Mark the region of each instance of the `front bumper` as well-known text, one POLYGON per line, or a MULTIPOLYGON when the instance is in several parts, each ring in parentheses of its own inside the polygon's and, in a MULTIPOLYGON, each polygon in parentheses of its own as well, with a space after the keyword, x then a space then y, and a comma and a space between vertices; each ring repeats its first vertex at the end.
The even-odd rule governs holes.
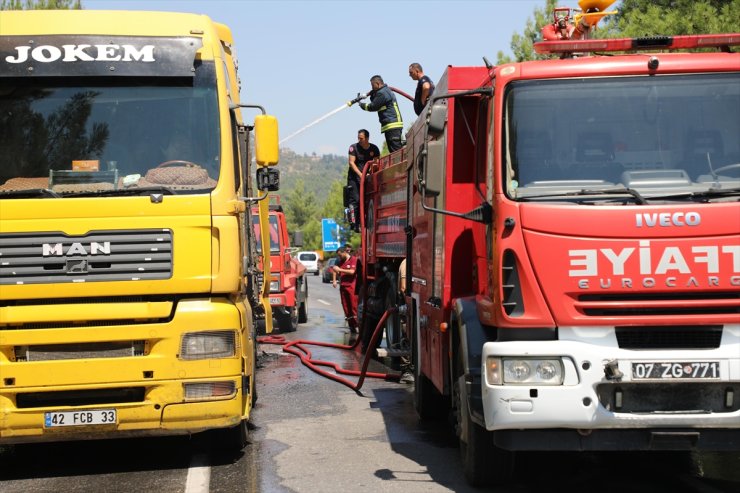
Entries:
POLYGON ((144 319, 140 301, 112 303, 103 310, 96 310, 97 304, 65 306, 54 311, 47 308, 35 311, 51 312, 58 318, 87 320, 102 312, 130 323, 59 328, 38 328, 22 326, 14 330, 0 329, 0 444, 144 436, 190 434, 213 428, 229 428, 249 417, 248 396, 250 390, 252 343, 244 319, 234 304, 219 298, 181 300, 163 311, 144 319), (209 330, 238 330, 235 356, 186 360, 179 357, 183 333, 209 330), (116 410, 116 423, 52 427, 45 422, 46 413, 88 411, 116 410), (27 348, 35 357, 19 360, 18 348, 27 348), (118 345, 141 350, 120 352, 118 345))
POLYGON ((740 325, 725 325, 721 346, 715 349, 691 350, 628 350, 619 348, 613 328, 559 328, 559 341, 530 341, 488 342, 483 345, 483 364, 482 398, 486 429, 491 430, 569 429, 585 430, 659 428, 683 428, 740 429, 740 325), (564 380, 562 385, 491 385, 486 378, 485 360, 488 356, 524 358, 529 357, 562 358, 564 365, 564 380), (668 362, 719 361, 720 378, 695 382, 684 380, 635 381, 631 363, 639 361, 663 361, 668 362), (605 362, 616 360, 623 375, 620 381, 607 380, 604 371, 605 362), (617 390, 622 392, 619 409, 615 409, 614 400, 617 390), (731 405, 725 405, 729 397, 731 405))
MULTIPOLYGON (((158 382, 146 391, 142 402, 99 404, 81 406, 50 406, 25 409, 13 409, 6 407, 0 411, 0 444, 9 444, 132 437, 161 436, 193 434, 211 429, 232 427, 239 423, 242 413, 241 381, 238 377, 235 381, 237 391, 235 395, 225 399, 184 402, 182 398, 182 383, 197 383, 189 381, 158 382), (88 425, 51 428, 45 426, 45 412, 97 410, 102 409, 116 409, 117 422, 109 425, 88 425)), ((77 391, 86 391, 85 387, 77 387, 77 391)), ((141 385, 141 382, 132 382, 131 385, 141 385)), ((35 389, 25 389, 31 393, 35 389)))

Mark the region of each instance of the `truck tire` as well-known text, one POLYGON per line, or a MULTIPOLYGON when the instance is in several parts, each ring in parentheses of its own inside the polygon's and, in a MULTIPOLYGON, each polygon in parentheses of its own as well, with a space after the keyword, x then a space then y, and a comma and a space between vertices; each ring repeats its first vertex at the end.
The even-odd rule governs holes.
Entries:
POLYGON ((397 308, 397 293, 396 289, 395 278, 392 278, 385 295, 384 308, 387 312, 390 309, 396 309, 387 315, 385 326, 387 348, 391 349, 398 349, 400 346, 402 336, 401 332, 400 317, 397 308))
POLYGON ((253 344, 252 367, 252 373, 250 379, 252 386, 251 393, 252 391, 252 406, 254 406, 258 399, 258 391, 256 379, 256 375, 258 356, 258 349, 257 334, 256 329, 253 332, 253 344))
POLYGON ((212 450, 225 452, 229 454, 235 454, 244 449, 248 443, 249 428, 247 420, 241 420, 240 424, 233 427, 217 429, 209 431, 210 446, 212 450))
POLYGON ((296 307, 289 307, 291 308, 286 308, 287 314, 283 313, 276 313, 275 317, 279 328, 281 332, 293 332, 297 330, 298 318, 296 307))
POLYGON ((456 428, 455 430, 459 440, 460 457, 463 464, 463 469, 467 482, 473 487, 485 487, 505 483, 511 479, 513 472, 513 452, 499 448, 494 443, 494 432, 490 432, 472 420, 467 404, 464 369, 463 355, 459 348, 456 352, 456 361, 453 385, 453 402, 456 428))
POLYGON ((308 290, 308 283, 306 279, 303 279, 302 289, 303 293, 302 299, 298 306, 298 323, 306 323, 308 320, 307 310, 308 290))

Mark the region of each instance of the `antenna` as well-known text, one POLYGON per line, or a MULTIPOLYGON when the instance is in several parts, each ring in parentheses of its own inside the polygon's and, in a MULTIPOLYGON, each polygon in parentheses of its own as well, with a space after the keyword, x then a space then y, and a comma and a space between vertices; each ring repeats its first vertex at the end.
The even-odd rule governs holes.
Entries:
POLYGON ((490 70, 491 69, 494 67, 490 62, 485 56, 483 56, 483 60, 486 67, 486 68, 490 70))

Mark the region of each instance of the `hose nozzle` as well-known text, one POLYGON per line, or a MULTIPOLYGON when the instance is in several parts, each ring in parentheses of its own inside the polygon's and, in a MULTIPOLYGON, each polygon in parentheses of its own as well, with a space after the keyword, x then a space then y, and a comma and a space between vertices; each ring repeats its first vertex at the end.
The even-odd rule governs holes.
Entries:
POLYGON ((347 102, 347 106, 351 106, 359 102, 367 97, 367 94, 365 94, 357 93, 357 97, 347 102))

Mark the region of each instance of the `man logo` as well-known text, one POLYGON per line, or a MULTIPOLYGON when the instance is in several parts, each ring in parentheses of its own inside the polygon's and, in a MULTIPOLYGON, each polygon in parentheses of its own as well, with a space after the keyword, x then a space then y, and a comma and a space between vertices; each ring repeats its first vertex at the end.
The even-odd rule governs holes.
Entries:
POLYGON ((87 274, 89 266, 87 259, 71 259, 66 261, 65 270, 67 274, 72 275, 87 274))
POLYGON ((81 243, 76 242, 71 244, 66 250, 62 243, 54 243, 56 244, 44 243, 42 246, 42 253, 44 257, 57 256, 76 256, 98 255, 102 254, 106 255, 110 255, 110 241, 104 242, 91 242, 87 247, 81 243))

